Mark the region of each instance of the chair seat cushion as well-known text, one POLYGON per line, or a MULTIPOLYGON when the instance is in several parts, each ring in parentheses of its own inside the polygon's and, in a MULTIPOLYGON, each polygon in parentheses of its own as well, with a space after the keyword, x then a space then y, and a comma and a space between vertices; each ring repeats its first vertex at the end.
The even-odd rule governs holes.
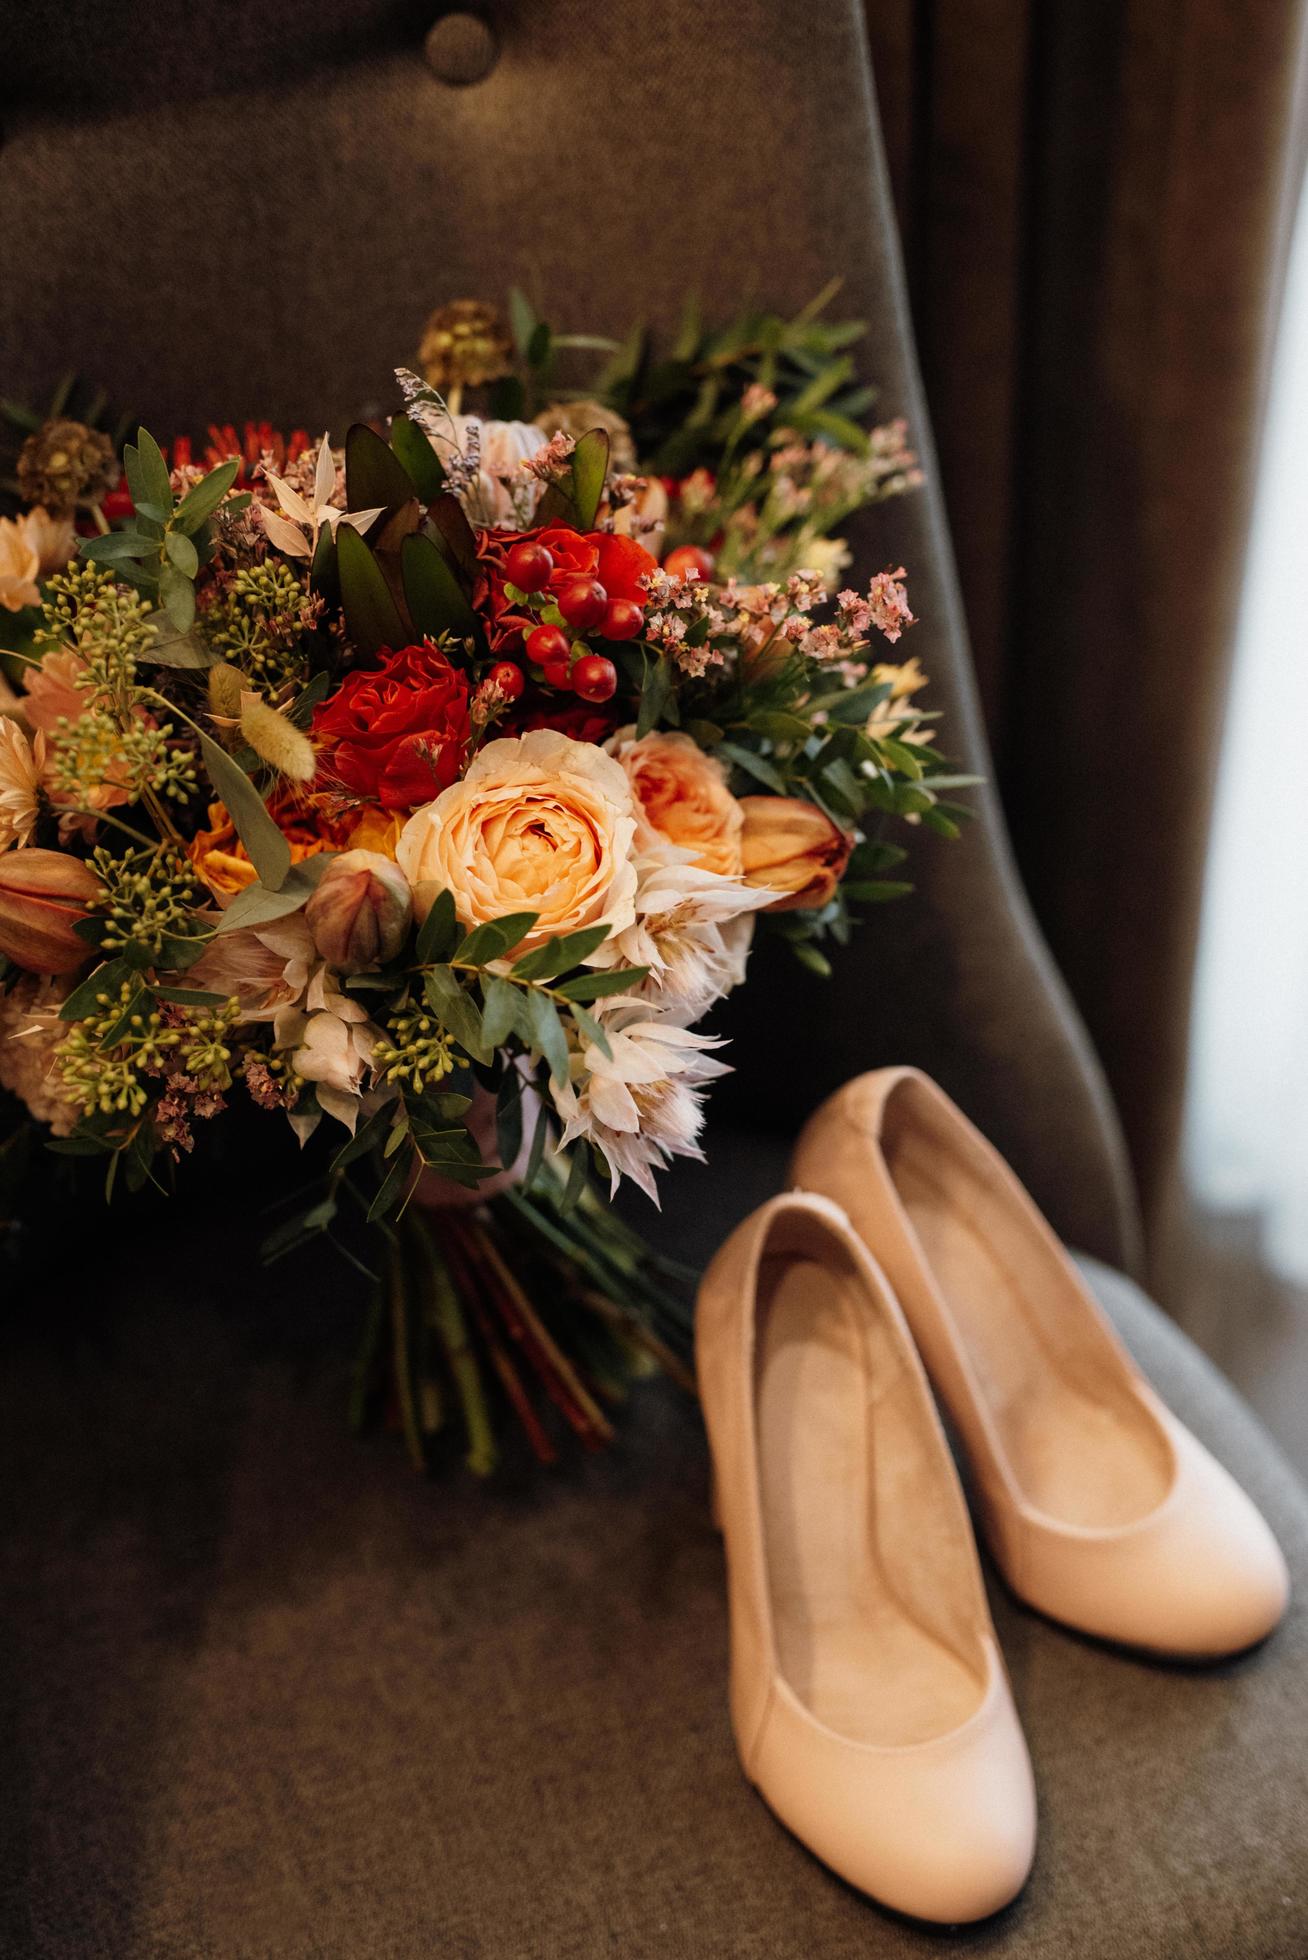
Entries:
MULTIPOLYGON (((547 1474, 416 1479, 392 1436, 355 1441, 343 1423, 362 1286, 328 1249, 267 1271, 243 1266, 230 1220, 199 1221, 178 1212, 91 1297, 21 1301, 9 1342, 0 1469, 12 1519, 5 1553, 11 1731, 2 1788, 7 1883, 0 1950, 34 1955, 265 1956, 495 1956, 750 1956, 750 1960, 969 1953, 1085 1960, 1304 1960, 1308 1938, 1308 1499, 1246 1409, 1195 1349, 1128 1283, 1097 1266, 1091 1276, 1131 1346, 1171 1404, 1242 1480, 1278 1530, 1300 1589, 1288 1623, 1261 1653, 1219 1668, 1158 1666, 1058 1631, 1016 1605, 992 1577, 996 1617, 1036 1767, 1043 1825, 1035 1875, 1022 1899, 981 1935, 935 1934, 881 1912, 834 1879, 776 1824, 740 1776, 727 1723, 722 1547, 707 1517, 705 1447, 694 1403, 664 1381, 634 1391, 616 1449, 547 1474)), ((779 1178, 776 1150, 721 1138, 714 1169, 672 1179, 664 1234, 697 1256, 779 1178)))

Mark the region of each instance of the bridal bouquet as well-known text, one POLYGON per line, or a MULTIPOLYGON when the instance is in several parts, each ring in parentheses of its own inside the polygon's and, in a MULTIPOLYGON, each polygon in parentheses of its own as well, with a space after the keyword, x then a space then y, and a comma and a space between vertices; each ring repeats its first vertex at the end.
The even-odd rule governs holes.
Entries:
POLYGON ((587 1444, 611 1433, 604 1405, 642 1355, 681 1370, 687 1318, 681 1276, 616 1219, 606 1200, 626 1178, 650 1195, 673 1158, 699 1157, 705 1088, 726 1067, 704 1017, 743 978, 756 929, 773 929, 820 972, 858 906, 896 896, 902 849, 879 834, 888 819, 955 828, 916 668, 878 658, 912 624, 902 567, 829 594, 822 575, 840 567, 830 522, 915 475, 898 426, 853 440, 829 402, 830 347, 792 361, 784 343, 716 360, 711 410, 669 409, 669 375, 641 410, 641 358, 613 348, 601 399, 547 403, 534 420, 463 414, 464 390, 485 388, 522 413, 562 347, 516 300, 517 345, 488 309, 464 301, 434 316, 418 373, 398 369, 397 411, 383 427, 355 424, 340 447, 261 429, 213 430, 207 456, 140 430, 122 447, 66 411, 31 420, 17 463, 15 516, 0 519, 0 606, 13 683, 0 702, 0 1082, 60 1153, 102 1159, 107 1190, 167 1182, 211 1125, 242 1097, 305 1140, 321 1128, 335 1136, 321 1189, 269 1237, 276 1257, 356 1209, 378 1232, 377 1295, 356 1378, 356 1414, 389 1405, 418 1464, 453 1430, 480 1471, 494 1463, 496 1409, 512 1407, 542 1460, 556 1453, 549 1407, 587 1444))

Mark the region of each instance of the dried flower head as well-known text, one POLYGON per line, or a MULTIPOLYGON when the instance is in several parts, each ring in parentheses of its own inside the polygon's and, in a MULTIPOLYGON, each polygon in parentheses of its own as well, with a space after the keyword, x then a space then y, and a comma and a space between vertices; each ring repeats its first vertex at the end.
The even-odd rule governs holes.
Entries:
POLYGON ((502 317, 494 307, 479 300, 459 299, 437 309, 426 322, 418 352, 418 365, 429 385, 440 390, 479 385, 495 381, 511 371, 512 341, 502 317))
POLYGON ((61 418, 49 421, 27 438, 18 459, 17 472, 21 494, 28 503, 39 504, 56 516, 68 516, 79 502, 98 502, 117 480, 119 471, 110 437, 72 419, 61 418))

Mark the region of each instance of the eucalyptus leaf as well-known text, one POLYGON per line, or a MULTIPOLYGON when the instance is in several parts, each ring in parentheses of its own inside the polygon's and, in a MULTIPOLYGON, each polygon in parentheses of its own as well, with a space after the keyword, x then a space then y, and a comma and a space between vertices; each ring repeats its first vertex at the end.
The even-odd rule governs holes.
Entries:
POLYGON ((188 635, 194 623, 196 606, 194 583, 173 564, 165 564, 159 574, 159 595, 164 610, 171 624, 179 635, 188 635))
POLYGON ((174 529, 193 534, 223 501, 235 480, 241 467, 240 458, 232 457, 217 466, 187 492, 178 505, 173 519, 174 529))
MULTIPOLYGON (((129 470, 129 484, 133 474, 137 476, 143 500, 171 513, 174 505, 168 465, 156 441, 145 428, 138 429, 135 451, 136 459, 135 470, 129 470)), ((136 486, 131 484, 134 502, 136 499, 136 486)))
POLYGON ((333 853, 319 853, 292 866, 280 886, 273 888, 264 883, 251 884, 234 897, 224 912, 216 930, 219 935, 245 927, 265 924, 300 909, 312 895, 333 857, 333 853))
POLYGON ((192 539, 179 530, 169 530, 164 537, 164 550, 171 563, 184 578, 193 581, 199 569, 199 557, 192 539))

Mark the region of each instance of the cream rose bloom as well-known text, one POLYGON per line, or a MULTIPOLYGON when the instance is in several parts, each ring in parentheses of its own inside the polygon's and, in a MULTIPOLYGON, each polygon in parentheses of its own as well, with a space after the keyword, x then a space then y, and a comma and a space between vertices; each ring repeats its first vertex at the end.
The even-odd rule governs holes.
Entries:
POLYGON ((637 741, 630 726, 617 732, 607 745, 627 775, 641 816, 640 844, 647 849, 653 835, 690 853, 692 862, 723 877, 739 879, 742 869, 741 836, 743 821, 739 803, 727 787, 727 774, 721 763, 701 749, 689 735, 653 731, 637 741))
POLYGON ((637 876, 634 859, 636 811, 626 773, 604 750, 547 729, 487 743, 462 779, 412 815, 401 833, 395 856, 414 890, 415 914, 422 919, 439 891, 449 889, 461 921, 474 926, 519 911, 537 911, 539 921, 517 950, 527 950, 551 937, 602 923, 617 933, 633 922, 637 876))

